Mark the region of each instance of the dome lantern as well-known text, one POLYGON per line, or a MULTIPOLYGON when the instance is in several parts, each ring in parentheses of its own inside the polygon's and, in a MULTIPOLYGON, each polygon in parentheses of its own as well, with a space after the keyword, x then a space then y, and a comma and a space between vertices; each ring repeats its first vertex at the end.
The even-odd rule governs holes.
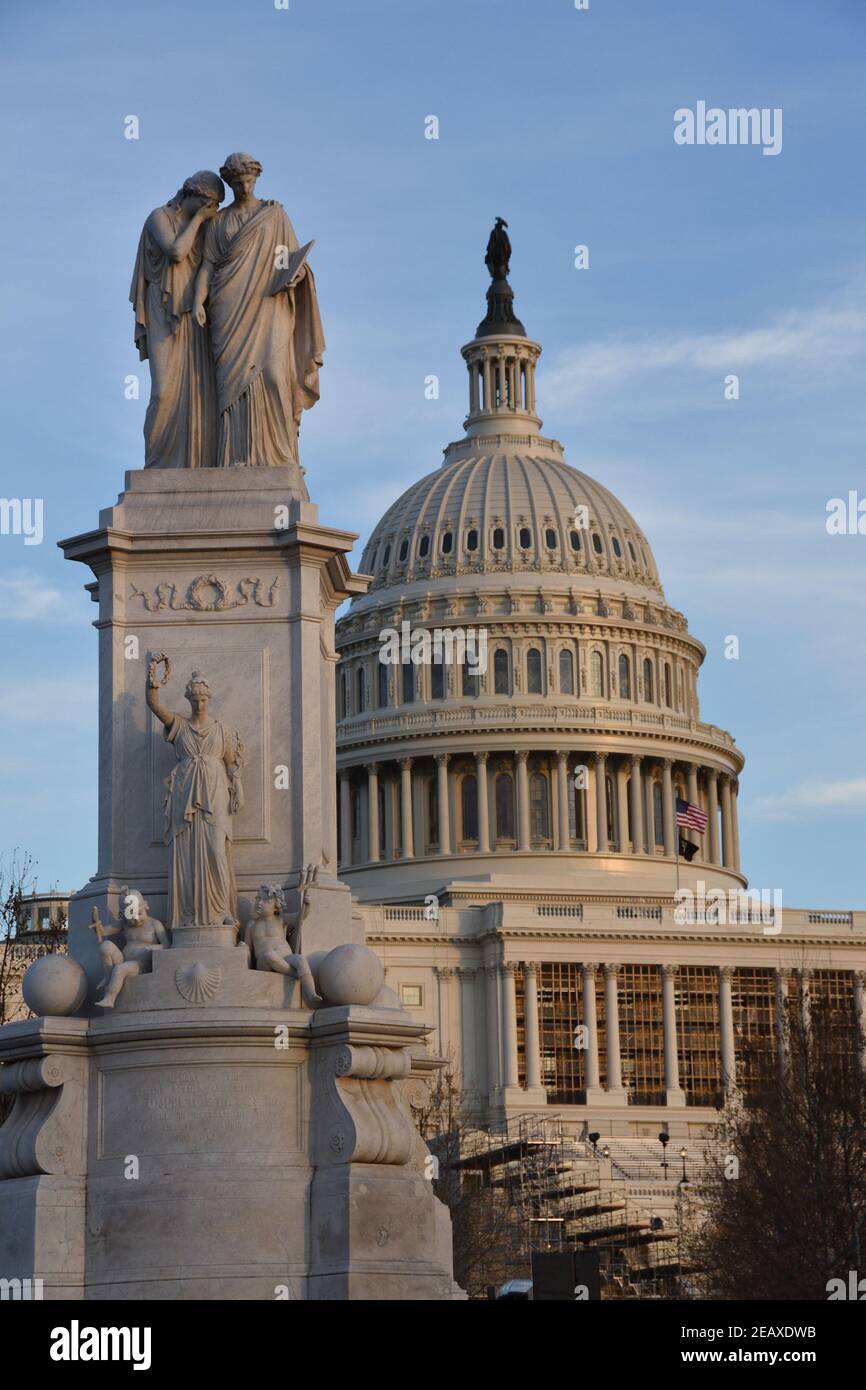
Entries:
POLYGON ((513 290, 508 281, 511 247, 505 220, 498 217, 489 237, 485 259, 491 278, 487 294, 487 314, 478 327, 475 338, 461 349, 469 374, 469 413, 464 423, 467 437, 506 433, 537 434, 542 423, 535 410, 535 366, 541 351, 541 346, 527 337, 524 326, 515 315, 513 290))

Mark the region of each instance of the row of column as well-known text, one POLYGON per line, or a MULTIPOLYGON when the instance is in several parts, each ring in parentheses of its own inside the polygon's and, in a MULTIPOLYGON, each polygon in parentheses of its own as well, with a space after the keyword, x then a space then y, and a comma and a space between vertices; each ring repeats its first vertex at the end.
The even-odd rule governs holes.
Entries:
POLYGON ((468 361, 470 384, 470 415, 502 409, 508 406, 516 410, 535 414, 535 404, 534 361, 529 355, 492 355, 484 352, 479 360, 477 356, 468 361), (498 372, 500 400, 496 402, 495 381, 498 372))
MULTIPOLYGON (((538 994, 539 961, 509 961, 485 965, 486 1063, 490 1099, 502 1098, 502 1092, 519 1090, 516 976, 522 970, 524 984, 525 1091, 527 1100, 544 1101, 538 994)), ((619 1019, 619 964, 582 965, 583 1020, 586 1031, 585 1082, 587 1104, 627 1104, 623 1082, 619 1019), (596 1003, 596 980, 599 969, 604 975, 606 1087, 601 1088, 596 1003)), ((683 1107, 687 1101, 680 1080, 676 1010, 676 984, 679 966, 664 963, 662 973, 664 1084, 667 1105, 683 1107)), ((476 1074, 477 1000, 473 991, 477 972, 473 967, 443 967, 436 970, 446 1000, 449 983, 455 976, 464 978, 460 1027, 464 1039, 463 1086, 469 1091, 479 1088, 476 1074)), ((721 1077, 724 1093, 728 1095, 736 1088, 737 1074, 732 982, 735 966, 718 966, 721 1077)), ((776 968, 778 1050, 783 1066, 788 1044, 783 1027, 790 969, 776 968)), ((866 972, 855 971, 853 984, 854 1012, 862 1035, 866 1035, 866 972)), ((808 971, 802 971, 802 996, 808 1009, 808 971)), ((453 1034, 450 1027, 443 1031, 446 1020, 440 1017, 440 1040, 453 1034)), ((861 1053, 861 1063, 866 1073, 866 1058, 861 1053)))
MULTIPOLYGON (((610 774, 616 796, 615 823, 619 830, 619 852, 652 853, 655 846, 655 818, 652 776, 644 771, 644 765, 661 766, 663 845, 665 857, 674 857, 678 834, 675 817, 674 761, 641 754, 613 755, 602 752, 576 756, 569 750, 556 750, 549 810, 557 824, 558 847, 572 849, 569 802, 577 768, 586 768, 585 828, 587 852, 607 853, 612 849, 608 828, 607 779, 610 774), (630 805, 625 790, 630 782, 630 805)), ((709 767, 704 770, 708 824, 701 857, 704 862, 740 871, 736 780, 709 767)), ((518 750, 513 754, 516 791, 516 844, 519 851, 531 850, 530 805, 528 763, 531 750, 518 750)), ((365 862, 375 863, 380 861, 379 788, 380 763, 366 763, 366 807, 365 862)), ((399 759, 400 783, 401 859, 416 857, 413 809, 413 758, 399 759)), ((474 753, 477 794, 477 854, 491 851, 488 750, 474 753)), ((439 854, 455 853, 450 814, 449 765, 452 754, 436 754, 439 854)), ((352 863, 351 769, 340 771, 341 863, 344 868, 352 863)), ((693 804, 701 804, 697 764, 686 764, 686 799, 693 804)), ((686 838, 700 844, 697 832, 687 831, 686 838)))

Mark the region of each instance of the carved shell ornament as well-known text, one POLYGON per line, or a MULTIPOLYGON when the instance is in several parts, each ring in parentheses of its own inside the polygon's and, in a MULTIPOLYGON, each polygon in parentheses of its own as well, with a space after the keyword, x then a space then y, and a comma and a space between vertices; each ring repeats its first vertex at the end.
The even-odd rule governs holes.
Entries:
POLYGON ((203 1004, 215 998, 220 990, 222 979, 222 969, 218 966, 209 966, 202 962, 198 961, 190 966, 178 968, 175 973, 175 984, 182 997, 192 1004, 203 1004))

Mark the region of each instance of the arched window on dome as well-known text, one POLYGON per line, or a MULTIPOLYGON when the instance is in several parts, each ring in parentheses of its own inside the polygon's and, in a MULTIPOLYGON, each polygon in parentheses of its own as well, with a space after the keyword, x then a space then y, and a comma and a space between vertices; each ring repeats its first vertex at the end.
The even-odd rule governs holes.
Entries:
POLYGON ((630 557, 633 563, 637 565, 637 558, 634 545, 632 541, 628 541, 628 548, 630 557))
POLYGON ((480 694, 481 678, 479 668, 465 657, 462 664, 462 694, 467 697, 474 698, 480 694))
POLYGON ((571 548, 575 553, 580 552, 581 548, 581 538, 579 532, 573 528, 569 533, 569 537, 571 548))
POLYGON ((531 532, 529 527, 523 526, 519 528, 518 537, 519 547, 524 550, 528 550, 531 545, 531 532))
POLYGON ((663 680, 664 684, 663 698, 666 706, 671 708, 673 695, 671 668, 670 664, 666 662, 664 665, 664 676, 663 680))
POLYGON ((653 703, 654 699, 653 666, 649 658, 645 658, 643 662, 643 688, 644 700, 649 703, 653 703))
POLYGON ((389 702, 388 681, 388 666, 380 661, 378 664, 378 706, 381 710, 387 708, 389 702))
POLYGON ((597 554, 602 555, 604 548, 602 538, 597 532, 592 532, 592 539, 593 547, 597 554))
POLYGON ((559 656, 559 686, 561 694, 574 695, 574 661, 572 653, 567 649, 561 649, 559 656))
POLYGON ((663 797, 661 783, 654 781, 652 791, 654 841, 655 845, 664 846, 664 841, 663 797))
POLYGON ((591 655, 591 688, 593 696, 604 698, 606 694, 605 685, 604 660, 602 653, 596 650, 591 655))
POLYGON ((453 534, 450 530, 443 533, 441 540, 441 553, 444 555, 450 554, 453 544, 453 534))
POLYGON ((510 661, 506 648, 498 648, 494 654, 494 693, 498 695, 511 695, 510 661))
POLYGON ((530 774, 529 781, 530 834, 532 842, 549 840, 550 834, 550 825, 548 787, 547 779, 540 771, 530 774))
POLYGON ((411 662, 407 662, 401 664, 402 674, 401 680, 402 688, 402 703, 407 704, 414 703, 415 694, 414 673, 414 668, 411 662))
POLYGON ((439 700, 444 698, 445 688, 443 653, 441 651, 434 653, 431 665, 431 681, 430 685, 431 699, 439 700))
POLYGON ((498 774, 495 781, 495 808, 496 836, 497 840, 514 841, 514 801, 513 780, 510 774, 504 772, 498 774))
POLYGON ((390 544, 385 546, 383 554, 382 565, 383 570, 387 570, 390 561, 391 549, 390 544))
POLYGON ((551 527, 545 529, 545 544, 548 549, 553 550, 557 548, 558 544, 558 539, 557 532, 551 527))
POLYGON ((364 712, 366 707, 366 673, 363 666, 359 666, 356 673, 356 709, 358 713, 364 712))
POLYGON ((616 558, 621 558, 622 554, 621 545, 619 540, 615 535, 611 539, 612 547, 616 558))
POLYGON ((543 681, 541 651, 533 647, 527 652, 527 692, 531 694, 543 694, 543 681))
POLYGON ((403 562, 407 559, 409 548, 409 539, 403 539, 400 545, 398 557, 399 561, 403 562))
POLYGON ((466 548, 468 552, 475 552, 478 548, 478 542, 479 538, 477 529, 473 528, 468 531, 466 539, 466 548))
POLYGON ((371 573, 374 571, 378 554, 378 546, 375 546, 372 552, 369 564, 369 569, 363 572, 371 573))
POLYGON ((478 837, 478 813, 477 780, 474 774, 463 776, 461 787, 462 840, 477 841, 478 837))
POLYGON ((492 548, 497 551, 504 549, 505 543, 505 537, 504 530, 500 525, 494 528, 492 539, 492 548))
POLYGON ((627 699, 631 698, 631 671, 629 657, 624 654, 620 654, 618 665, 619 681, 619 694, 621 698, 627 699))
POLYGON ((436 776, 427 779, 427 832, 428 852, 435 852, 439 847, 439 815, 438 784, 436 776))
POLYGON ((420 538, 418 552, 419 558, 426 558, 429 552, 430 540, 430 536, 425 534, 420 538))

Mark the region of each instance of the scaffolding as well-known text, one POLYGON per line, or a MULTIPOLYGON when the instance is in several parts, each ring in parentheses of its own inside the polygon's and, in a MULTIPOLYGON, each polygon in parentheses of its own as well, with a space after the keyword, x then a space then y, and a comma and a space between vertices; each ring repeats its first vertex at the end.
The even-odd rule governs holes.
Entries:
POLYGON ((533 1251, 598 1250, 603 1298, 674 1297, 687 1270, 683 1260, 684 1187, 673 1175, 674 1164, 660 1165, 650 1146, 636 1141, 611 1141, 601 1153, 588 1140, 571 1132, 560 1115, 522 1114, 483 1130, 470 1130, 461 1135, 459 1152, 451 1166, 461 1183, 478 1183, 498 1194, 513 1212, 517 1237, 512 1265, 514 1277, 527 1276, 533 1251))

